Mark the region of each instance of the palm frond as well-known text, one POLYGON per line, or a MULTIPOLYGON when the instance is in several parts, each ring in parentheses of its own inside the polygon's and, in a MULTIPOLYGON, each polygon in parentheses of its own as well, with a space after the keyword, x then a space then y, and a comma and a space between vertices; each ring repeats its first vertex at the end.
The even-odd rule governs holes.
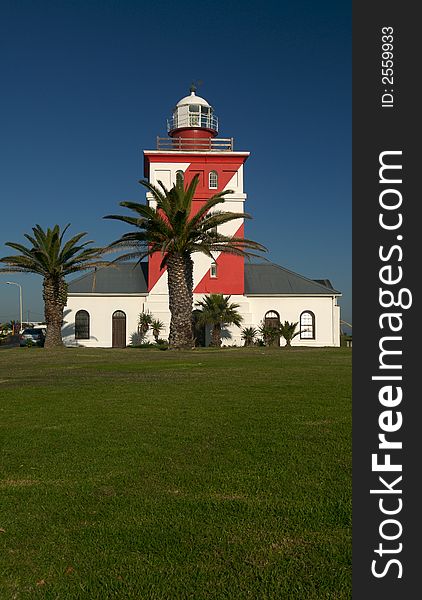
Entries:
POLYGON ((203 204, 195 215, 191 218, 190 223, 191 227, 194 228, 200 223, 206 214, 215 206, 225 201, 225 196, 234 192, 231 190, 225 190, 214 195, 210 198, 203 204))

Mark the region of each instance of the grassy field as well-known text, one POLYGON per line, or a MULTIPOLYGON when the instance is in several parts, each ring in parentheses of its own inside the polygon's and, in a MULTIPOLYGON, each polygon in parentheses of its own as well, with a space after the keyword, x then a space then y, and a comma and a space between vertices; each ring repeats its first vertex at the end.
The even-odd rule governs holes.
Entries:
POLYGON ((1 412, 0 547, 0 600, 22 599, 105 600, 117 598, 138 600, 351 599, 351 349, 200 349, 190 352, 144 350, 66 349, 49 352, 35 347, 0 351, 1 412))

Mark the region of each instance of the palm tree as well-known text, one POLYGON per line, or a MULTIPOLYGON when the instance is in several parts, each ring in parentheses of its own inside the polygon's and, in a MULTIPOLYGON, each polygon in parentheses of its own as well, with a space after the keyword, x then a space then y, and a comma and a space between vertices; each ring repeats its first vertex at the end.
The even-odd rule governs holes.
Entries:
POLYGON ((70 274, 90 269, 99 264, 100 248, 86 248, 92 241, 79 242, 87 233, 80 233, 65 242, 63 237, 70 225, 69 223, 61 233, 59 225, 49 228, 45 232, 38 224, 32 230, 34 235, 24 234, 32 246, 28 247, 18 243, 7 242, 6 245, 17 251, 19 255, 0 257, 0 261, 8 266, 0 268, 0 272, 18 272, 35 273, 43 276, 43 296, 47 329, 45 348, 49 348, 63 345, 61 333, 63 322, 63 310, 67 300, 67 284, 64 278, 70 274))
POLYGON ((159 336, 164 327, 164 323, 161 320, 157 319, 153 319, 151 323, 151 327, 152 333, 156 343, 158 343, 159 340, 159 336))
POLYGON ((255 342, 256 337, 258 333, 258 331, 255 327, 251 326, 252 327, 247 327, 242 329, 241 334, 241 336, 244 341, 244 345, 245 347, 252 346, 255 342))
POLYGON ((293 338, 300 334, 300 331, 295 332, 298 322, 290 322, 286 321, 279 326, 280 335, 286 340, 286 347, 291 347, 291 342, 293 338))
POLYGON ((169 306, 171 315, 169 345, 174 348, 191 348, 193 344, 192 319, 193 291, 193 266, 192 253, 201 252, 213 259, 213 252, 229 253, 242 256, 257 256, 248 250, 265 251, 261 244, 247 239, 226 236, 216 231, 218 226, 236 219, 251 218, 246 214, 215 210, 216 206, 223 203, 230 190, 219 192, 206 201, 193 216, 192 211, 192 203, 200 175, 195 175, 189 185, 184 186, 182 174, 177 174, 175 185, 169 190, 159 181, 159 188, 145 180, 139 181, 151 194, 156 203, 156 207, 130 202, 121 202, 120 206, 133 210, 136 216, 107 215, 105 218, 117 219, 136 228, 109 245, 110 252, 117 249, 131 248, 128 252, 115 260, 129 260, 137 257, 138 261, 159 251, 162 255, 161 268, 167 267, 168 276, 169 306))
POLYGON ((138 321, 138 333, 142 338, 144 340, 147 333, 152 323, 152 317, 151 312, 147 311, 139 314, 138 321))
POLYGON ((262 340, 265 346, 273 346, 278 345, 278 341, 280 337, 280 332, 279 327, 272 325, 267 325, 263 320, 259 327, 259 332, 262 338, 262 340))
POLYGON ((243 318, 237 310, 240 305, 236 303, 229 303, 230 296, 224 296, 221 294, 208 294, 202 301, 198 301, 195 305, 202 310, 198 315, 198 319, 199 323, 212 325, 212 339, 211 346, 221 347, 221 331, 223 326, 233 324, 240 327, 243 318))
POLYGON ((8 325, 9 325, 9 329, 11 330, 12 335, 18 334, 19 333, 19 329, 20 327, 17 321, 15 320, 11 320, 8 325))

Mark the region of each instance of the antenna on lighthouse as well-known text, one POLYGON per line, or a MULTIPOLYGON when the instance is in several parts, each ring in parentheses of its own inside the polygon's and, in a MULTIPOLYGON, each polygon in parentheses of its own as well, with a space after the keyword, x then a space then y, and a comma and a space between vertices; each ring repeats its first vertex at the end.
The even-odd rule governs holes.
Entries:
POLYGON ((203 82, 201 80, 197 80, 199 81, 193 82, 191 83, 190 90, 191 93, 195 93, 197 91, 198 87, 202 85, 203 82))

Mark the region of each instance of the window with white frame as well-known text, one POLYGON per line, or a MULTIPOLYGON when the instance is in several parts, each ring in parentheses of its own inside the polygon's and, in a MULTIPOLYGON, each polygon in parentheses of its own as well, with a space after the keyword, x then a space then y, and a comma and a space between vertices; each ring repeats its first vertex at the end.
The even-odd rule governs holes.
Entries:
POLYGON ((210 111, 209 107, 203 106, 201 106, 201 127, 209 127, 210 125, 210 111))
POLYGON ((90 339, 90 317, 89 313, 85 310, 80 310, 76 312, 75 319, 75 339, 90 339))
POLYGON ((191 104, 189 107, 189 120, 188 122, 190 127, 202 127, 206 128, 212 126, 212 108, 202 105, 195 104, 191 104))
POLYGON ((309 311, 303 311, 300 316, 300 339, 315 339, 315 316, 313 312, 309 311))
POLYGON ((209 174, 209 189, 217 189, 218 187, 218 176, 217 172, 213 170, 209 174))
POLYGON ((189 106, 189 126, 193 127, 198 126, 200 126, 200 106, 198 105, 193 105, 193 104, 189 106))
POLYGON ((217 264, 214 260, 211 264, 210 269, 210 277, 213 278, 217 278, 217 264))

